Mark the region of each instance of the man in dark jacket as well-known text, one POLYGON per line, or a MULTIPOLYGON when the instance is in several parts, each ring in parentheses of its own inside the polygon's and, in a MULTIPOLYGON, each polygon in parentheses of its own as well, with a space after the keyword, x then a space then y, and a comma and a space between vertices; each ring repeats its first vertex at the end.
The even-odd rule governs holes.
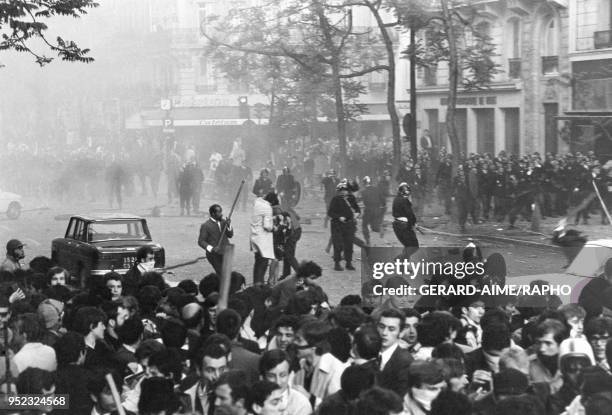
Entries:
POLYGON ((207 259, 218 275, 221 275, 221 271, 223 262, 223 249, 229 238, 233 238, 233 229, 229 218, 223 219, 222 210, 221 206, 217 204, 212 204, 209 209, 210 219, 201 225, 198 241, 198 245, 205 250, 207 259))
POLYGON ((328 211, 328 215, 331 219, 331 233, 334 252, 334 259, 335 265, 334 270, 338 271, 342 271, 343 269, 340 263, 342 253, 344 253, 344 258, 347 270, 355 270, 352 264, 353 245, 353 241, 356 231, 356 225, 354 213, 354 208, 360 213, 359 206, 351 206, 348 199, 349 195, 348 184, 341 182, 337 187, 337 195, 333 197, 329 205, 328 211))
POLYGON ((277 178, 276 185, 276 190, 279 195, 281 203, 281 207, 284 209, 295 206, 297 203, 297 193, 298 183, 290 172, 289 167, 284 167, 281 175, 277 178))
POLYGON ((407 183, 403 182, 398 186, 398 193, 393 202, 392 211, 392 216, 394 217, 393 228, 395 235, 404 247, 402 257, 408 258, 419 248, 419 243, 414 230, 416 223, 416 217, 412 209, 412 205, 409 199, 411 190, 407 183))
POLYGON ((399 376, 402 371, 406 371, 414 359, 408 350, 399 347, 400 335, 404 327, 405 317, 403 311, 391 308, 382 312, 377 323, 377 328, 382 341, 382 345, 380 355, 380 372, 378 376, 378 385, 396 392, 401 393, 398 387, 399 376))
POLYGON ((272 182, 269 177, 269 173, 267 169, 262 169, 260 173, 260 177, 255 181, 252 192, 257 197, 262 197, 266 195, 273 190, 273 186, 272 182))
POLYGON ((450 215, 451 213, 451 199, 452 191, 451 193, 452 170, 452 163, 449 157, 446 157, 443 161, 439 166, 436 175, 436 185, 438 189, 438 197, 440 202, 444 204, 445 210, 445 214, 450 215))
POLYGON ((380 188, 373 186, 369 176, 365 176, 363 180, 365 187, 361 193, 362 198, 364 205, 364 213, 362 223, 362 230, 365 240, 366 245, 370 245, 370 235, 369 228, 371 228, 373 232, 379 232, 382 219, 382 215, 384 211, 386 203, 386 199, 380 188))
POLYGON ((198 187, 203 179, 203 176, 195 161, 187 162, 179 174, 178 183, 179 181, 179 193, 181 212, 181 216, 185 215, 185 211, 189 217, 191 209, 191 206, 198 187))
POLYGON ((55 392, 58 394, 70 394, 70 413, 79 414, 90 414, 93 404, 87 388, 89 373, 83 366, 85 359, 86 348, 83 335, 73 331, 69 331, 56 342, 54 346, 56 354, 58 366, 56 374, 57 378, 55 392))
MULTIPOLYGON (((334 196, 336 191, 336 187, 339 183, 335 170, 331 169, 331 170, 327 172, 327 176, 321 180, 321 185, 324 191, 324 195, 325 211, 327 212, 331 201, 334 196)), ((326 228, 330 217, 326 215, 324 222, 324 226, 326 228)))

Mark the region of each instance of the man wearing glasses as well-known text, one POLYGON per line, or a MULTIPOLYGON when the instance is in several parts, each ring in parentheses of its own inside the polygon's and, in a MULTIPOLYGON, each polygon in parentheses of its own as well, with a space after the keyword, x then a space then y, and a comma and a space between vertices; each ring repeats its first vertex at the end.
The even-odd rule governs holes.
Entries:
POLYGON ((606 350, 606 344, 612 332, 612 319, 605 317, 596 317, 596 318, 589 320, 585 328, 585 334, 593 350, 593 351, 597 365, 609 372, 610 370, 610 362, 607 361, 605 350, 606 350))

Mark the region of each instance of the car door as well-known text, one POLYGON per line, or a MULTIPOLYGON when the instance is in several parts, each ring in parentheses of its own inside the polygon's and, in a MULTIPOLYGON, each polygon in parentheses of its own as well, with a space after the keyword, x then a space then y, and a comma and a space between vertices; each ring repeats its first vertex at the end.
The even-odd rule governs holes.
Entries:
POLYGON ((61 238, 55 239, 52 244, 52 259, 60 266, 70 271, 72 270, 71 250, 72 240, 77 222, 77 218, 71 218, 64 236, 61 238))
POLYGON ((66 250, 68 258, 67 265, 72 275, 78 276, 80 269, 79 260, 80 262, 80 243, 79 241, 83 232, 85 227, 85 223, 82 219, 78 218, 74 218, 75 222, 70 235, 67 235, 66 241, 67 248, 66 250))
POLYGON ((77 232, 74 239, 75 244, 74 247, 74 256, 76 264, 77 272, 81 272, 84 268, 89 270, 91 260, 89 257, 89 247, 87 230, 89 223, 85 221, 81 221, 81 224, 77 228, 77 232))

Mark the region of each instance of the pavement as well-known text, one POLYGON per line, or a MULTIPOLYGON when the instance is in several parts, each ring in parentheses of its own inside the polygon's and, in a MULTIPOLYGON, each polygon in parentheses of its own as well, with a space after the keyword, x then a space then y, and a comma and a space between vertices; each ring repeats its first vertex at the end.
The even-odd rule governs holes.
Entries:
MULTIPOLYGON (((418 237, 422 246, 464 246, 470 241, 475 241, 482 247, 485 257, 494 252, 500 252, 506 258, 509 276, 528 275, 559 271, 566 262, 560 250, 550 244, 550 236, 559 219, 545 219, 540 222, 540 232, 533 232, 529 222, 517 222, 517 229, 506 230, 507 224, 488 222, 476 225, 468 224, 466 233, 460 233, 456 224, 443 214, 440 206, 432 205, 425 208, 423 216, 419 222, 425 229, 425 234, 418 237)), ((155 200, 151 195, 127 197, 122 212, 135 214, 146 217, 154 240, 161 243, 166 249, 166 265, 172 269, 164 274, 169 281, 176 282, 188 278, 199 280, 213 269, 203 257, 205 252, 197 245, 199 227, 208 217, 207 212, 196 216, 180 216, 177 202, 167 205, 165 200, 155 200), (155 206, 159 207, 162 216, 152 217, 152 211, 155 206)), ((16 237, 21 239, 28 245, 26 249, 27 261, 38 255, 50 255, 51 240, 64 235, 70 214, 118 211, 109 209, 106 200, 87 201, 80 198, 65 203, 25 200, 25 208, 19 220, 0 219, 0 242, 16 237)), ((302 216, 303 235, 298 245, 297 260, 313 260, 323 267, 323 275, 319 282, 328 294, 333 305, 345 295, 359 293, 361 285, 361 253, 359 249, 355 249, 355 264, 357 271, 333 271, 332 255, 325 252, 330 230, 323 227, 324 212, 321 194, 312 190, 299 205, 297 211, 302 216)), ((233 241, 235 246, 234 269, 243 273, 250 282, 252 273, 253 257, 249 244, 250 213, 238 208, 232 219, 235 230, 233 241)), ((371 245, 378 247, 401 247, 388 225, 385 235, 372 234, 371 245)), ((582 231, 592 239, 596 239, 609 236, 610 225, 581 225, 572 228, 582 231)), ((203 197, 201 205, 205 211, 210 204, 221 202, 225 215, 229 213, 230 200, 219 200, 213 197, 203 197)), ((247 210, 252 206, 252 196, 248 197, 247 210)), ((389 212, 384 220, 389 224, 391 220, 389 212)))

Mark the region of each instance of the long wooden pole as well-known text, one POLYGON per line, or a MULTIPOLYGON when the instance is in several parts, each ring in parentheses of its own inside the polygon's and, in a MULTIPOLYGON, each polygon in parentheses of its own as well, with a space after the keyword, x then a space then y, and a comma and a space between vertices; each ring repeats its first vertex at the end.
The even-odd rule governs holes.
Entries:
MULTIPOLYGON (((242 179, 238 190, 232 205, 229 215, 226 219, 230 219, 233 214, 235 207, 237 203, 242 189, 245 182, 245 181, 246 180, 242 179)), ((219 248, 225 236, 225 234, 227 227, 227 221, 226 221, 223 226, 221 234, 221 236, 218 243, 217 244, 216 248, 219 248)))
POLYGON ((218 310, 219 312, 227 308, 227 306, 231 281, 231 275, 234 252, 234 244, 228 244, 224 246, 222 267, 221 274, 220 287, 220 291, 218 305, 218 310))
POLYGON ((119 392, 118 391, 116 384, 111 374, 109 373, 104 376, 109 386, 113 399, 114 400, 117 407, 116 410, 119 415, 126 415, 125 409, 123 408, 119 392))

